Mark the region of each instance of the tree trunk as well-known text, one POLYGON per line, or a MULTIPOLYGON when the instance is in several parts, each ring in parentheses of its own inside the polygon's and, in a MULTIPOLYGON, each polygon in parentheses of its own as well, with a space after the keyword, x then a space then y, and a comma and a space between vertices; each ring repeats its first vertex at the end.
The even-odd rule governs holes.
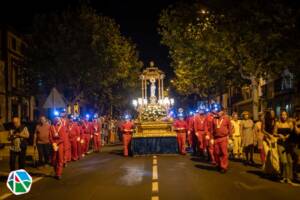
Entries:
POLYGON ((258 120, 259 105, 259 101, 258 88, 259 87, 258 82, 256 78, 257 77, 252 76, 251 79, 252 98, 253 119, 254 121, 258 120))

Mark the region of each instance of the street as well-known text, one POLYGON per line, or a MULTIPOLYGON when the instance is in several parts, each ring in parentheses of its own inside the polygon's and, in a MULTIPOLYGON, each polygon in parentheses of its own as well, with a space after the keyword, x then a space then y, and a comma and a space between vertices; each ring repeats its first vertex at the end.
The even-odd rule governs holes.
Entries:
POLYGON ((100 199, 104 200, 131 199, 143 200, 156 199, 166 200, 171 199, 185 200, 192 199, 202 200, 224 199, 241 199, 245 200, 262 199, 289 199, 287 200, 299 199, 300 193, 300 187, 296 187, 271 181, 260 177, 261 173, 259 168, 251 167, 246 167, 240 163, 236 162, 230 162, 230 169, 227 174, 221 174, 215 171, 213 167, 198 158, 187 156, 165 156, 161 155, 157 156, 135 157, 123 158, 121 146, 104 147, 100 154, 93 154, 88 156, 79 162, 71 163, 64 171, 62 180, 58 181, 51 177, 45 177, 39 178, 37 182, 33 183, 30 193, 22 196, 11 196, 6 199, 26 199, 30 200, 51 199, 62 200, 70 199, 74 200, 79 199, 89 200, 100 199))

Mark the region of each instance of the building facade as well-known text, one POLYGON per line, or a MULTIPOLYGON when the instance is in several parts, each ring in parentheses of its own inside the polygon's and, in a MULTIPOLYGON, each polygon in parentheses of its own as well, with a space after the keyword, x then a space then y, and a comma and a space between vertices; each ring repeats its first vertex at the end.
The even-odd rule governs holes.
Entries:
POLYGON ((26 44, 22 37, 15 31, 11 28, 3 26, 0 29, 0 73, 1 71, 0 80, 0 114, 3 122, 10 122, 13 116, 18 116, 23 120, 28 121, 33 119, 34 101, 34 97, 30 95, 29 91, 30 85, 29 79, 30 75, 29 73, 23 65, 25 60, 24 53, 24 49, 26 48, 26 44))
MULTIPOLYGON (((277 116, 279 116, 281 110, 285 110, 292 116, 296 110, 300 108, 300 80, 297 80, 294 75, 287 70, 285 70, 281 75, 276 78, 267 81, 263 80, 260 80, 258 89, 259 103, 258 107, 260 112, 266 109, 273 109, 276 113, 277 116)), ((217 101, 221 103, 224 107, 228 109, 229 113, 236 112, 241 113, 244 111, 248 111, 252 114, 253 104, 252 93, 250 85, 245 85, 242 87, 234 87, 230 88, 228 92, 222 95, 217 97, 217 101)))

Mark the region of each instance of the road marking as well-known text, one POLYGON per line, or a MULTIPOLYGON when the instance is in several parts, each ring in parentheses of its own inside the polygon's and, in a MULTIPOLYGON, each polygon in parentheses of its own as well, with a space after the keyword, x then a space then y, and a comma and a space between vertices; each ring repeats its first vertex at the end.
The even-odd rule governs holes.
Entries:
POLYGON ((152 176, 152 180, 157 180, 158 178, 158 172, 157 165, 153 165, 152 176))
POLYGON ((153 165, 157 165, 157 160, 155 159, 153 159, 153 165))
POLYGON ((156 192, 157 194, 158 190, 158 182, 152 182, 152 192, 156 192))
POLYGON ((11 196, 13 193, 6 193, 0 197, 1 200, 3 200, 11 196))
POLYGON ((33 178, 33 183, 40 181, 40 180, 44 178, 42 177, 38 177, 34 179, 33 178))
MULTIPOLYGON (((3 194, 1 197, 0 195, 0 200, 3 200, 13 195, 13 193, 7 193, 3 194)), ((42 179, 44 178, 42 177, 36 177, 38 178, 34 178, 32 182, 33 183, 35 183, 41 180, 42 179)))
POLYGON ((151 200, 159 200, 159 197, 157 196, 152 196, 151 200))
POLYGON ((266 189, 270 188, 269 186, 261 185, 254 185, 256 186, 252 185, 249 185, 243 182, 234 182, 235 185, 241 188, 248 190, 253 190, 266 189))
POLYGON ((151 200, 159 200, 158 192, 159 190, 158 177, 158 173, 157 156, 153 156, 152 173, 152 195, 151 200))

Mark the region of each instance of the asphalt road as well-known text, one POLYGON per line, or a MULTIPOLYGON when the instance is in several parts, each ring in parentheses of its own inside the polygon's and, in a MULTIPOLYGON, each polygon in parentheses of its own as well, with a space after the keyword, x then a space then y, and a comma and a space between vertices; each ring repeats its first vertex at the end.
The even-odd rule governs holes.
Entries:
POLYGON ((154 156, 126 158, 121 156, 121 146, 114 147, 106 147, 102 153, 89 155, 80 161, 72 163, 64 170, 63 179, 58 181, 50 177, 43 177, 33 184, 31 192, 21 196, 11 196, 6 199, 51 200, 127 200, 168 200, 172 199, 177 200, 232 200, 237 199, 250 200, 266 200, 270 199, 275 200, 300 200, 300 187, 295 187, 288 185, 261 178, 261 173, 259 168, 251 167, 245 167, 241 163, 233 162, 230 163, 230 169, 227 174, 221 174, 216 172, 214 168, 205 162, 197 158, 189 156, 154 156))

